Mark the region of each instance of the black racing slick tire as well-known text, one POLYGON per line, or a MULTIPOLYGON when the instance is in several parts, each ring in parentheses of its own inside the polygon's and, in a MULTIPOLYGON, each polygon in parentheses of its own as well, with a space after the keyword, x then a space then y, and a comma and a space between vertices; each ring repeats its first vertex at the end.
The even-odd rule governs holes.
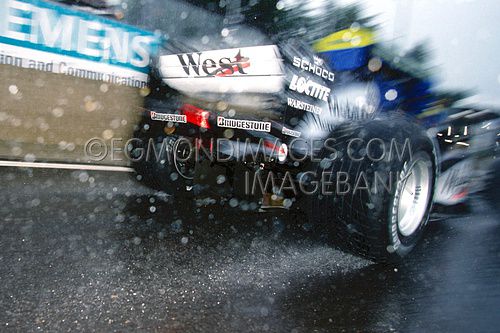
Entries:
POLYGON ((346 251, 379 262, 398 262, 412 250, 424 232, 432 205, 436 174, 436 161, 433 144, 423 129, 403 116, 394 115, 386 118, 371 120, 366 122, 345 124, 334 130, 329 139, 329 149, 323 149, 316 167, 316 175, 321 174, 321 191, 317 191, 312 200, 312 223, 318 223, 337 246, 346 251))

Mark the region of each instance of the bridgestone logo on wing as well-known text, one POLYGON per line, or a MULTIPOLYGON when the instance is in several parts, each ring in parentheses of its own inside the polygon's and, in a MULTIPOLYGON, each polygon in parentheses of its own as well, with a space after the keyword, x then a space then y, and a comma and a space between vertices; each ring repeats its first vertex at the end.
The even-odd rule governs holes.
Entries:
POLYGON ((294 108, 305 111, 314 113, 320 115, 323 109, 319 107, 308 103, 297 100, 292 98, 288 98, 288 105, 294 108))
POLYGON ((232 128, 238 129, 249 130, 265 132, 270 132, 271 128, 271 122, 265 122, 245 120, 229 119, 219 116, 217 119, 217 124, 219 127, 232 128))
POLYGON ((154 112, 150 112, 152 120, 156 120, 160 121, 171 122, 186 123, 186 115, 170 114, 158 113, 154 112))

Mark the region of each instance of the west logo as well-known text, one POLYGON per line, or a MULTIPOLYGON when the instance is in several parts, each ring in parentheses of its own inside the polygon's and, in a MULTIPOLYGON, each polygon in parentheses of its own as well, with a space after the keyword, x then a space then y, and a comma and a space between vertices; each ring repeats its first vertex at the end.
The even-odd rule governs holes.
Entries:
POLYGON ((234 58, 224 57, 219 58, 218 60, 203 56, 203 52, 179 54, 177 56, 184 71, 187 75, 194 76, 217 76, 221 77, 234 75, 235 73, 244 74, 248 74, 243 70, 250 66, 249 58, 241 55, 241 51, 240 49, 234 58))

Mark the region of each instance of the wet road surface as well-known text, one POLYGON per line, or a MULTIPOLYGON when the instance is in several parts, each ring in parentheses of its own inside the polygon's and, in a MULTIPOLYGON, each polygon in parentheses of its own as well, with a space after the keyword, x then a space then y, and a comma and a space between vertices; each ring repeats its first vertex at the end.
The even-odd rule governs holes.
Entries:
POLYGON ((285 216, 260 215, 222 209, 215 204, 192 212, 189 205, 174 204, 168 197, 143 187, 125 173, 4 168, 0 168, 1 189, 0 194, 0 331, 123 331, 150 330, 170 332, 298 332, 387 331, 416 332, 426 331, 495 332, 500 324, 500 227, 494 192, 476 202, 470 214, 432 223, 419 247, 400 265, 381 266, 337 251, 316 236, 285 216))

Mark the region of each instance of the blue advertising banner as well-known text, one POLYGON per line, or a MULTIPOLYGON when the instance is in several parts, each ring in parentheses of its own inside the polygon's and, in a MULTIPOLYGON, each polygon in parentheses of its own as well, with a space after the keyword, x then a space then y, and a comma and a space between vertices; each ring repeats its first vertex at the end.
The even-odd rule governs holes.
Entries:
POLYGON ((47 71, 118 84, 142 87, 146 85, 151 55, 156 53, 160 40, 155 34, 109 19, 71 9, 65 6, 39 0, 0 0, 0 64, 5 64, 47 71))

